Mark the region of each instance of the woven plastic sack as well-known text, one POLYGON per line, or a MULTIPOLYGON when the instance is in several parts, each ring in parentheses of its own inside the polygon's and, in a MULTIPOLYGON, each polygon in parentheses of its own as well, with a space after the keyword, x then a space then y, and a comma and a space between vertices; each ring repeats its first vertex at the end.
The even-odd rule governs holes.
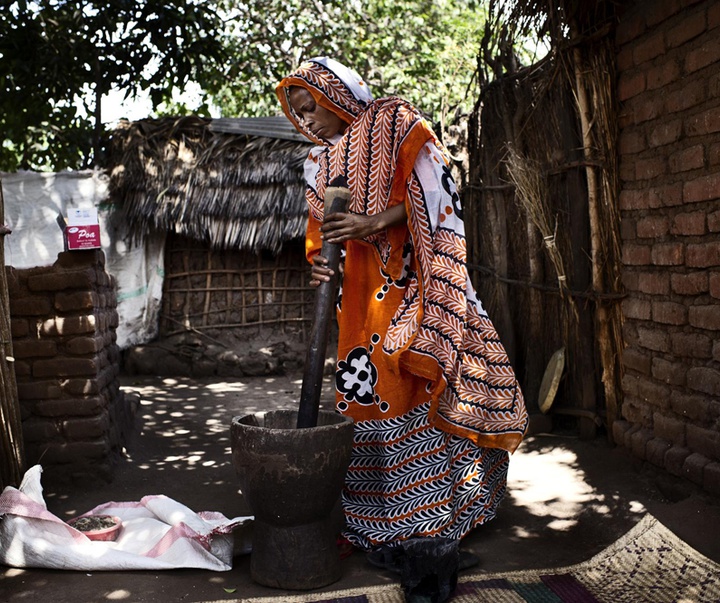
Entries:
POLYGON ((253 518, 248 516, 229 519, 217 512, 195 513, 187 507, 163 495, 146 496, 138 502, 109 502, 93 508, 83 515, 103 514, 120 517, 123 525, 117 540, 113 542, 92 541, 83 533, 49 512, 42 494, 41 478, 42 468, 38 464, 27 471, 19 489, 7 486, 0 496, 0 563, 10 566, 93 571, 98 570, 119 570, 195 568, 222 571, 231 570, 233 553, 233 530, 251 524, 253 518))

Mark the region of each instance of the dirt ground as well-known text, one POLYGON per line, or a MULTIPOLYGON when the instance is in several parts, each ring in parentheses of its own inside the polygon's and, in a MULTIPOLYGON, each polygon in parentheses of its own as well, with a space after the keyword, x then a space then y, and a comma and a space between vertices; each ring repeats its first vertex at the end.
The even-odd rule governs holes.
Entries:
MULTIPOLYGON (((583 561, 602 550, 637 523, 645 513, 652 513, 686 542, 710 558, 720 562, 720 502, 684 482, 633 461, 623 450, 611 447, 603 438, 584 442, 567 430, 529 436, 512 458, 507 493, 496 519, 474 530, 463 542, 463 547, 477 553, 482 563, 472 571, 489 572, 559 566, 583 561)), ((149 494, 164 494, 197 511, 217 511, 232 517, 248 514, 231 462, 230 425, 233 416, 280 408, 296 408, 303 376, 299 374, 226 380, 181 378, 123 377, 123 389, 140 397, 136 429, 127 446, 112 483, 80 488, 76 486, 45 486, 45 495, 49 511, 66 520, 104 502, 135 501, 149 494)), ((233 601, 248 596, 280 596, 284 592, 261 586, 250 580, 249 554, 236 557, 229 572, 197 570, 83 572, 67 570, 0 568, 0 602, 46 601, 76 603, 103 601, 148 602, 188 602, 233 601)), ((361 552, 356 552, 342 562, 343 578, 323 591, 377 584, 398 580, 395 575, 372 567, 361 552)), ((322 405, 332 407, 330 384, 326 379, 322 405)))

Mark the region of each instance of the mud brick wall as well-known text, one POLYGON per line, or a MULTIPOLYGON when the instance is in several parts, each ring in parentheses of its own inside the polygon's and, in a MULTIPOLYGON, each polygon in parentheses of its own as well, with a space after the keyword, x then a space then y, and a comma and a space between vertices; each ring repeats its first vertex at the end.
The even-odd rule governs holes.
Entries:
POLYGON ((93 476, 108 481, 112 479, 113 469, 132 424, 134 412, 130 401, 125 399, 119 385, 119 354, 115 330, 118 324, 116 286, 113 278, 104 270, 105 258, 101 250, 62 252, 53 266, 20 270, 7 267, 14 356, 27 465, 42 464, 46 478, 63 480, 93 476))
POLYGON ((712 0, 645 0, 628 4, 617 29, 618 89, 620 104, 619 136, 624 282, 628 295, 624 303, 626 349, 624 363, 622 420, 612 426, 616 442, 629 448, 633 455, 686 478, 710 492, 720 495, 720 3, 712 0))

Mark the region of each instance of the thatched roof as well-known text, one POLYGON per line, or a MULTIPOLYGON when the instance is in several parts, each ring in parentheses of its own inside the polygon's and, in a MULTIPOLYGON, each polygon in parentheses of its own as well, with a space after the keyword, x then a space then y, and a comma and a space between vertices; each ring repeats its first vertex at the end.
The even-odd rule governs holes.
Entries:
POLYGON ((303 163, 310 144, 301 140, 284 117, 255 120, 219 120, 213 128, 213 120, 191 117, 152 119, 121 123, 112 136, 109 166, 111 201, 121 209, 133 235, 139 236, 152 230, 172 231, 206 242, 212 247, 278 251, 286 241, 304 236, 307 212, 304 197, 303 163))

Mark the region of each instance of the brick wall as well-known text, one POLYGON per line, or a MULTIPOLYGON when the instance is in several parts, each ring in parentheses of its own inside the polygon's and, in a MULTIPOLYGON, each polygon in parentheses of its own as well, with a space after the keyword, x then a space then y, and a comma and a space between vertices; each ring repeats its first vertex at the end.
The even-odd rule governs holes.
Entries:
POLYGON ((612 426, 616 441, 630 449, 634 455, 687 479, 716 494, 720 493, 720 3, 710 0, 642 0, 629 3, 617 30, 620 114, 619 136, 624 282, 628 295, 624 303, 625 335, 623 419, 612 426))
POLYGON ((104 253, 92 250, 60 253, 54 266, 20 270, 7 268, 14 356, 27 465, 42 464, 46 477, 63 479, 93 476, 109 480, 132 422, 133 409, 119 388, 119 355, 115 331, 118 323, 115 281, 104 269, 104 253))

